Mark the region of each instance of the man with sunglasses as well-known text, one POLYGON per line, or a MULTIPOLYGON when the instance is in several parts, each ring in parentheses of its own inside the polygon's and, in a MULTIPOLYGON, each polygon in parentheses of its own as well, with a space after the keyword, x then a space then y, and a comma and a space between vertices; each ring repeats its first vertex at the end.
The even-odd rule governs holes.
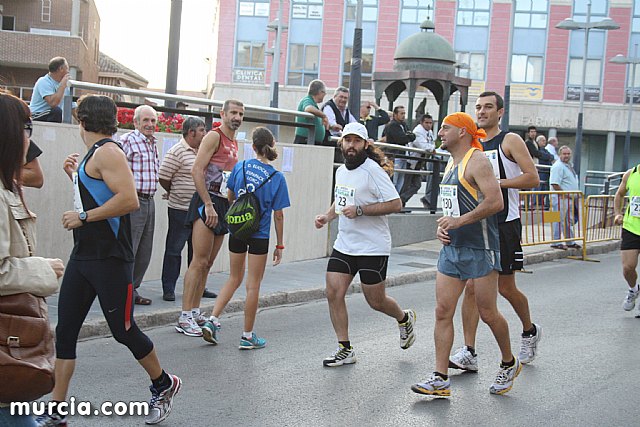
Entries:
POLYGON ((183 138, 167 152, 159 169, 159 183, 167 191, 168 199, 168 226, 162 272, 163 300, 168 301, 175 301, 175 285, 180 272, 182 258, 181 253, 186 242, 188 245, 188 262, 191 263, 192 255, 191 228, 185 227, 185 221, 191 198, 195 191, 195 186, 191 173, 198 149, 202 140, 206 133, 204 121, 200 118, 194 117, 189 117, 183 122, 182 129, 183 138))

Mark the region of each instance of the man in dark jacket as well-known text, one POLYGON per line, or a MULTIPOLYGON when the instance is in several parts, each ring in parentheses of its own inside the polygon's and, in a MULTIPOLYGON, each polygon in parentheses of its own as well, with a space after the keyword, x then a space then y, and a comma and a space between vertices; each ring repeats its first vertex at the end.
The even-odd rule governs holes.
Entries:
POLYGON ((378 140, 378 132, 379 126, 389 123, 390 119, 388 113, 379 107, 375 102, 369 101, 365 101, 360 108, 360 117, 359 122, 366 126, 369 138, 374 140, 378 140), (370 112, 372 107, 375 111, 375 115, 372 116, 370 112))
MULTIPOLYGON (((406 146, 410 142, 414 141, 416 137, 409 129, 405 121, 406 114, 404 106, 396 106, 393 111, 393 117, 383 132, 383 136, 386 136, 386 142, 392 144, 406 146)), ((398 192, 399 192, 403 189, 405 173, 396 172, 399 169, 407 169, 407 159, 395 157, 394 168, 396 170, 393 177, 395 186, 398 192)), ((403 151, 396 151, 395 155, 404 155, 407 153, 403 151)))

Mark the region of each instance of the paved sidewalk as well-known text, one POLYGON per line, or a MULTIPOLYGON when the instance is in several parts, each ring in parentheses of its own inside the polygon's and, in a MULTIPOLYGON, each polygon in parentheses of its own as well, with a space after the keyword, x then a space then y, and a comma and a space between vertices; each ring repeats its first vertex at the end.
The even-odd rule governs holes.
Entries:
MULTIPOLYGON (((324 298, 324 280, 327 258, 317 259, 283 264, 274 267, 268 262, 261 288, 260 307, 297 303, 324 298)), ((387 276, 387 285, 392 286, 425 281, 433 281, 435 277, 437 260, 441 244, 437 239, 391 249, 387 276)), ((160 280, 142 282, 141 293, 154 301, 151 306, 135 306, 135 320, 141 328, 170 324, 176 321, 181 309, 182 277, 177 285, 175 302, 162 301, 162 288, 160 280)), ((536 270, 530 265, 538 263, 580 254, 575 250, 555 250, 546 245, 524 247, 526 269, 530 271, 536 270)), ((80 335, 83 338, 110 334, 97 300, 97 298, 88 315, 80 335)), ((592 254, 608 252, 619 248, 619 240, 588 245, 588 252, 592 254)), ((217 293, 228 277, 228 272, 210 274, 207 283, 208 289, 217 293)), ((226 312, 242 311, 245 293, 244 285, 240 286, 234 298, 226 308, 226 312)), ((57 324, 57 294, 48 299, 51 326, 57 324)), ((202 299, 202 309, 208 313, 212 309, 215 299, 202 299)), ((351 292, 359 292, 359 284, 355 279, 351 292)))

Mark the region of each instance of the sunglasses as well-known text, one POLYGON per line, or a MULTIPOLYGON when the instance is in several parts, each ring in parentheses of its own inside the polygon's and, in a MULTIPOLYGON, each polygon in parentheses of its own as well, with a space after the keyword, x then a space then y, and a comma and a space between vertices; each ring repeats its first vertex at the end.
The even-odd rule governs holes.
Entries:
POLYGON ((31 138, 33 130, 33 126, 31 121, 24 123, 24 129, 27 134, 28 138, 31 138))

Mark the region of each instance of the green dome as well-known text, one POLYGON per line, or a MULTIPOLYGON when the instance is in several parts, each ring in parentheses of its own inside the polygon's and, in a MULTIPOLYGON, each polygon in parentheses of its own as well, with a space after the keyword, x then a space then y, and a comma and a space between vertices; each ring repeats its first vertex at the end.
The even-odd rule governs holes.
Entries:
POLYGON ((403 41, 397 48, 393 59, 400 62, 415 61, 422 62, 426 60, 443 61, 453 64, 456 62, 455 53, 451 45, 446 39, 432 31, 435 27, 432 21, 427 20, 422 23, 420 27, 422 31, 412 35, 403 41))

